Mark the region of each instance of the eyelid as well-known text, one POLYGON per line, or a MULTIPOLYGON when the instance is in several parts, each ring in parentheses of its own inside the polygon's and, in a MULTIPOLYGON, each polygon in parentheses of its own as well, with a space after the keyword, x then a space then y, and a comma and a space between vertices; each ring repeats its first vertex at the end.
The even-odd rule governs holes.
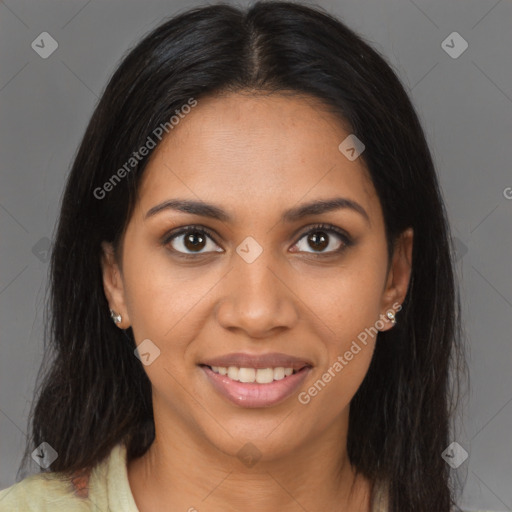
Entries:
MULTIPOLYGON (((162 240, 162 245, 167 245, 175 238, 182 235, 186 234, 190 232, 198 232, 203 234, 207 236, 213 240, 215 244, 220 245, 216 240, 216 235, 213 231, 208 228, 204 226, 195 224, 191 224, 177 228, 165 234, 162 240)), ((175 252, 181 255, 188 256, 194 256, 193 254, 183 253, 176 251, 175 252)), ((196 253, 198 255, 209 254, 207 253, 196 253)))
POLYGON ((350 235, 343 229, 328 223, 318 223, 308 227, 305 231, 301 232, 301 233, 298 239, 299 240, 304 236, 312 232, 317 231, 321 231, 321 230, 332 233, 332 232, 336 233, 339 237, 343 239, 344 243, 347 245, 352 245, 353 241, 350 235))

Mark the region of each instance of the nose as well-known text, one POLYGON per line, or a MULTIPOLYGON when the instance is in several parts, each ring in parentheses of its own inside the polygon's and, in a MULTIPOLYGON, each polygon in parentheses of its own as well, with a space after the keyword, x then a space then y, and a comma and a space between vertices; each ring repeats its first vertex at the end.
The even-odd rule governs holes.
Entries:
POLYGON ((285 261, 279 262, 277 258, 273 258, 269 251, 264 250, 256 260, 249 263, 235 253, 233 259, 233 268, 227 275, 222 285, 221 297, 216 307, 217 320, 221 326, 233 332, 240 331, 250 338, 264 338, 275 335, 277 331, 281 331, 293 328, 298 321, 299 300, 294 291, 293 282, 294 278, 289 264, 285 261))

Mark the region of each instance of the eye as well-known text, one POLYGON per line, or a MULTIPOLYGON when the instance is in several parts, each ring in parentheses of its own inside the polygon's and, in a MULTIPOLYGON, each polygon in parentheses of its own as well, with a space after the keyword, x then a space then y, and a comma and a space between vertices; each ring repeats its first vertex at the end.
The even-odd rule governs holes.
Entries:
POLYGON ((213 239, 213 236, 208 229, 198 226, 188 226, 168 235, 163 241, 164 246, 170 244, 174 251, 185 257, 193 256, 196 254, 203 254, 209 252, 222 252, 222 249, 218 250, 208 250, 201 252, 203 249, 217 245, 213 239))
POLYGON ((353 242, 342 230, 331 225, 322 224, 318 224, 309 229, 306 233, 303 234, 296 246, 299 246, 299 251, 310 252, 306 250, 309 246, 313 249, 312 253, 320 255, 327 253, 340 253, 347 247, 351 246, 353 242), (300 241, 304 239, 307 241, 301 246, 305 248, 300 248, 300 241), (332 234, 334 234, 338 241, 332 240, 332 234), (331 250, 323 250, 327 248, 331 250))
MULTIPOLYGON (((214 236, 209 230, 201 226, 189 225, 167 235, 162 242, 164 246, 170 245, 173 251, 186 258, 193 258, 194 256, 213 252, 223 252, 223 249, 214 249, 219 246, 215 241, 214 236)), ((341 253, 346 247, 353 245, 352 240, 340 229, 334 226, 326 224, 319 224, 314 226, 304 233, 294 247, 299 247, 298 252, 308 252, 321 256, 324 254, 341 253), (307 242, 300 247, 300 242, 305 238, 307 242), (311 252, 307 250, 307 243, 312 250, 311 252), (338 241, 332 240, 333 233, 338 241)))

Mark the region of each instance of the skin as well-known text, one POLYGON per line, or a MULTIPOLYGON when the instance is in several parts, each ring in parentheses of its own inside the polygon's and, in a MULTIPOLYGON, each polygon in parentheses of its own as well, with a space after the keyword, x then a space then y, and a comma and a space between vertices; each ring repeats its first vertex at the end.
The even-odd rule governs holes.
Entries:
MULTIPOLYGON (((296 394, 272 407, 249 409, 232 404, 214 390, 198 364, 208 358, 233 352, 266 353, 275 351, 309 359, 314 367, 299 391, 307 390, 342 356, 365 328, 375 325, 385 312, 404 300, 410 279, 413 232, 409 229, 398 239, 389 269, 382 208, 361 157, 351 162, 337 148, 350 131, 313 98, 239 93, 199 99, 197 106, 176 126, 154 151, 141 184, 137 205, 124 234, 120 261, 116 261, 110 245, 104 242, 102 260, 104 289, 111 308, 122 315, 121 329, 132 327, 137 344, 148 337, 162 351, 152 364, 143 367, 152 382, 156 439, 146 454, 128 464, 128 478, 139 511, 168 510, 223 512, 244 509, 286 512, 310 510, 369 512, 369 481, 356 475, 347 458, 346 445, 350 402, 368 370, 377 337, 369 337, 367 345, 307 404, 300 404, 296 394), (317 199, 327 199, 342 196, 357 202, 366 210, 370 222, 350 208, 309 216, 291 224, 280 221, 283 210, 317 199), (167 209, 145 220, 147 210, 173 197, 213 202, 233 216, 232 223, 167 209), (182 235, 165 245, 161 239, 173 229, 198 223, 216 233, 216 239, 205 238, 192 260, 179 259, 178 252, 195 254, 182 235), (308 238, 307 231, 316 223, 329 223, 345 231, 355 243, 336 254, 343 243, 336 233, 328 233, 329 247, 319 248, 308 238), (235 250, 248 235, 254 238, 264 251, 249 265, 235 250), (262 456, 254 466, 246 467, 236 454, 249 441, 262 456)), ((382 331, 394 327, 386 319, 382 331)))

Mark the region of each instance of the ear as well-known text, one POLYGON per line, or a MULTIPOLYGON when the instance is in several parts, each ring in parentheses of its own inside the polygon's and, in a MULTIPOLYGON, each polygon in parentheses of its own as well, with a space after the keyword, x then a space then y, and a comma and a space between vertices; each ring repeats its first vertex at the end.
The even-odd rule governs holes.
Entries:
POLYGON ((392 259, 385 288, 382 299, 382 312, 381 317, 384 321, 386 325, 381 331, 385 331, 393 327, 393 323, 386 315, 387 311, 391 310, 396 315, 400 309, 408 290, 412 267, 413 233, 413 228, 407 228, 398 238, 395 243, 392 259))
POLYGON ((130 325, 129 315, 126 307, 124 285, 120 268, 115 256, 112 244, 104 241, 101 245, 102 249, 101 263, 104 289, 105 295, 109 304, 110 309, 121 315, 122 321, 116 324, 120 329, 127 329, 130 325))

